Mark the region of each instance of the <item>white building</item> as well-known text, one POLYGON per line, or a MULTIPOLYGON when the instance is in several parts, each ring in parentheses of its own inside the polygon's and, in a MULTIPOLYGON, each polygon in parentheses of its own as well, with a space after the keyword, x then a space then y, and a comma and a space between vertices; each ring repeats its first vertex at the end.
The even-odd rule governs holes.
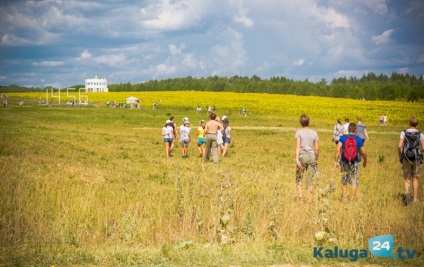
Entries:
POLYGON ((107 84, 108 86, 107 79, 105 78, 100 78, 96 76, 95 77, 94 79, 85 79, 85 84, 86 92, 108 92, 108 89, 107 84))

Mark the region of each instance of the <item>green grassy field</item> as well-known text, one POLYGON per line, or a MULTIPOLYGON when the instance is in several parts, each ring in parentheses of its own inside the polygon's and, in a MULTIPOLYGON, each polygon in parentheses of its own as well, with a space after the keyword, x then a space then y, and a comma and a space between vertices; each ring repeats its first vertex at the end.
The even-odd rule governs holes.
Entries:
MULTIPOLYGON (((312 204, 296 202, 294 150, 294 131, 300 127, 296 117, 282 117, 278 114, 259 115, 251 114, 246 118, 237 112, 227 112, 233 129, 233 141, 227 158, 221 158, 219 164, 205 163, 198 157, 194 141, 189 148, 189 158, 181 159, 181 147, 177 146, 173 158, 166 158, 162 137, 160 133, 165 121, 170 115, 175 116, 178 124, 187 116, 194 126, 201 119, 207 119, 207 114, 185 109, 160 109, 153 111, 149 106, 140 109, 41 107, 34 105, 17 106, 17 99, 10 99, 8 108, 0 108, 0 266, 257 266, 287 264, 336 265, 351 263, 348 258, 322 259, 313 257, 313 247, 368 250, 368 239, 376 235, 391 234, 395 237, 395 246, 417 251, 413 259, 395 259, 370 256, 366 259, 359 259, 356 264, 400 265, 424 266, 424 216, 423 201, 406 207, 402 205, 403 181, 397 157, 397 145, 400 131, 406 127, 411 111, 404 111, 405 123, 380 127, 374 122, 365 121, 371 139, 365 143, 369 158, 368 168, 361 170, 358 198, 355 202, 341 202, 340 173, 333 167, 335 146, 331 141, 333 119, 311 117, 311 127, 318 132, 321 149, 318 188, 312 204), (330 238, 319 242, 315 238, 315 232, 327 230, 330 238), (331 193, 329 180, 334 182, 337 191, 331 193)), ((424 183, 420 180, 420 192, 422 196, 424 183)))

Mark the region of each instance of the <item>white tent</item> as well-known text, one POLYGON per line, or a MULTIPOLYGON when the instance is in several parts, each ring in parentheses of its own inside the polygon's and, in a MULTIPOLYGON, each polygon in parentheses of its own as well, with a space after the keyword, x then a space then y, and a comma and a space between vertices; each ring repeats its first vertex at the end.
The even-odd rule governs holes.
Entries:
POLYGON ((140 100, 137 98, 132 96, 127 98, 126 99, 126 104, 136 103, 140 100))

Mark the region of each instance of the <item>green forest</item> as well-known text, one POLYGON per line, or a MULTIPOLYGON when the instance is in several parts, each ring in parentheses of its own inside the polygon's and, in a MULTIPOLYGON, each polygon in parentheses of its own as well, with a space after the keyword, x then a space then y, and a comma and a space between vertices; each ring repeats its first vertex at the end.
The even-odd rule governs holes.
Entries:
MULTIPOLYGON (((389 76, 383 74, 377 75, 371 71, 359 78, 355 77, 346 78, 345 77, 333 79, 329 84, 324 78, 319 82, 311 82, 307 80, 301 81, 297 81, 283 77, 274 77, 263 79, 255 75, 250 77, 246 76, 239 76, 225 77, 213 76, 197 78, 191 76, 180 78, 172 78, 160 80, 152 80, 141 83, 130 83, 108 84, 109 92, 146 91, 203 91, 226 92, 254 93, 287 94, 309 96, 322 96, 344 98, 374 100, 394 100, 417 101, 424 98, 424 85, 423 76, 417 77, 413 75, 405 74, 401 74, 394 72, 389 76)), ((46 88, 29 88, 16 85, 11 85, 7 86, 0 86, 0 92, 42 91, 46 88)), ((73 87, 79 88, 84 87, 84 85, 74 85, 73 87)))

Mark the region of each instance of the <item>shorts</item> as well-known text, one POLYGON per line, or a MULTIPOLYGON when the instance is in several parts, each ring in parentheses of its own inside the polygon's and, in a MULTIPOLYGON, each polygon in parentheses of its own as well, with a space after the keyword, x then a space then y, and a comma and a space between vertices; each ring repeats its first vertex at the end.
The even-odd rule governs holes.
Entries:
POLYGON ((231 138, 227 138, 229 137, 225 138, 224 143, 230 144, 231 142, 231 138))
POLYGON ((420 172, 422 168, 423 163, 422 160, 415 160, 411 162, 410 163, 407 159, 403 159, 402 167, 403 175, 405 179, 410 179, 414 177, 418 177, 420 172))
POLYGON ((301 163, 303 169, 298 169, 300 168, 296 167, 296 182, 301 182, 304 171, 306 171, 307 175, 306 185, 309 187, 309 186, 313 186, 313 180, 316 170, 316 160, 315 155, 307 155, 309 156, 304 156, 298 159, 301 163))
POLYGON ((379 123, 382 124, 383 124, 383 120, 379 120, 379 123))
POLYGON ((171 138, 164 138, 164 143, 172 143, 173 139, 171 138))
POLYGON ((181 145, 184 147, 188 147, 190 142, 190 139, 181 139, 181 145))
POLYGON ((204 138, 198 138, 198 140, 197 144, 200 145, 205 144, 205 142, 204 138))
POLYGON ((360 171, 359 170, 359 162, 351 163, 341 162, 341 172, 343 172, 341 179, 341 183, 345 186, 348 182, 349 184, 358 186, 359 184, 360 171))

